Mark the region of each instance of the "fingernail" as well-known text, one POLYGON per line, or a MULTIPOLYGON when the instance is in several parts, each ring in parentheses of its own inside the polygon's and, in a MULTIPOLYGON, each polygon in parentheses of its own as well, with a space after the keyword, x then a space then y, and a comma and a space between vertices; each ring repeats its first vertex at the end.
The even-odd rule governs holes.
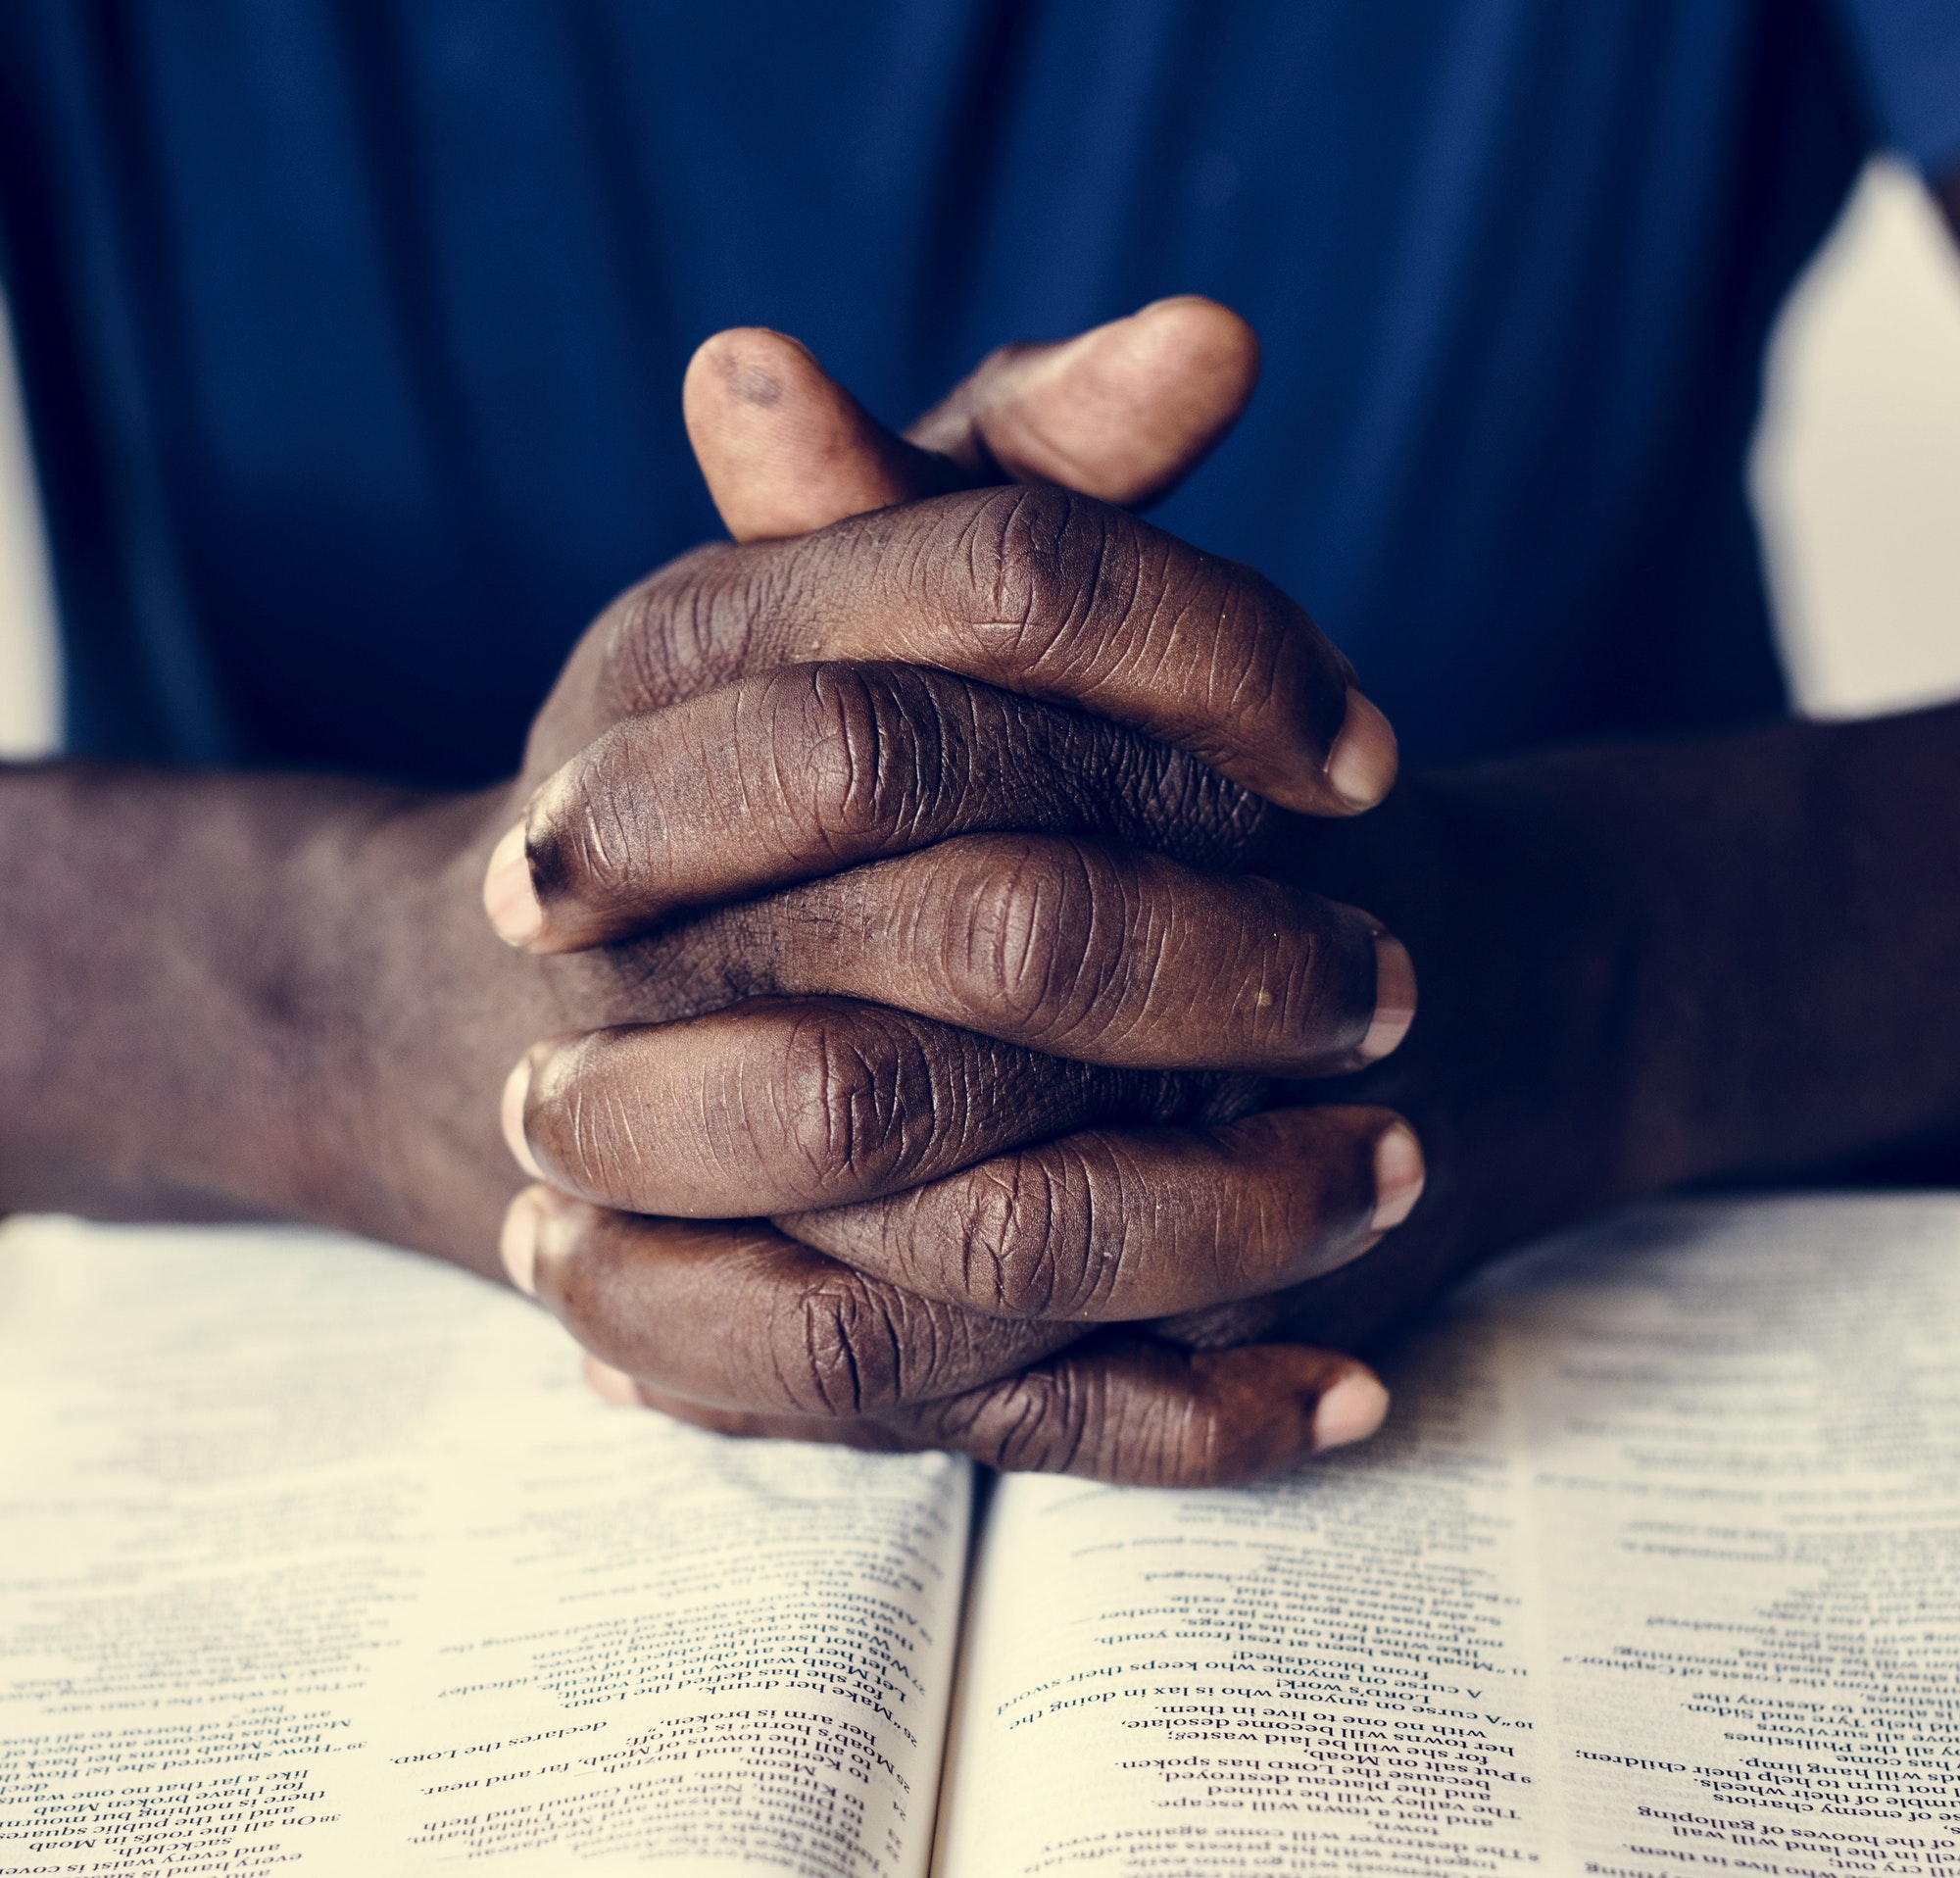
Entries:
POLYGON ((1390 1054, 1401 1043, 1413 1020, 1417 1004, 1416 979, 1410 955, 1398 941, 1385 933, 1377 933, 1375 940, 1377 958, 1376 1008, 1371 1023, 1358 1050, 1363 1063, 1372 1063, 1390 1054))
POLYGON ((482 902, 494 929, 507 944, 521 950, 541 931, 545 916, 534 887, 526 848, 526 822, 521 820, 501 838, 492 852, 484 880, 482 902))
POLYGON ((1426 1182, 1426 1170, 1419 1141, 1408 1124, 1396 1121, 1377 1140, 1374 1155, 1376 1202, 1369 1230, 1382 1233, 1403 1222, 1415 1207, 1426 1182))
POLYGON ((584 1375, 588 1386, 605 1401, 615 1406, 640 1407, 641 1402, 636 1385, 628 1375, 588 1356, 585 1360, 584 1375))
POLYGON ((503 1134, 511 1153, 521 1168, 534 1179, 544 1181, 547 1177, 530 1150, 525 1131, 525 1113, 531 1075, 530 1060, 527 1056, 514 1066, 504 1087, 501 1114, 503 1134))
POLYGON ((522 1191, 509 1206, 500 1237, 500 1256, 513 1284, 528 1297, 535 1298, 535 1264, 546 1206, 545 1189, 533 1187, 522 1191))
POLYGON ((1344 721, 1323 769, 1328 784, 1350 810, 1358 813, 1373 807, 1386 796, 1396 777, 1397 766, 1397 741, 1386 716, 1356 688, 1349 685, 1344 721))
POLYGON ((1320 1398, 1312 1422, 1313 1450, 1318 1453, 1362 1441, 1375 1433, 1385 1419, 1390 1400, 1388 1391, 1372 1373, 1356 1370, 1339 1381, 1320 1398))

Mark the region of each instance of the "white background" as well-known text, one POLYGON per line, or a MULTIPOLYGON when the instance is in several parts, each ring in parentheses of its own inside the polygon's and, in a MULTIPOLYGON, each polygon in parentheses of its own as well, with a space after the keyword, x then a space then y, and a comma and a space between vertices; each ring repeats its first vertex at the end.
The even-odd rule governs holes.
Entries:
MULTIPOLYGON (((1936 211, 1916 180, 1893 165, 1872 165, 1832 239, 1785 310, 1769 371, 1770 397, 1751 478, 1764 532, 1785 653, 1802 708, 1817 715, 1857 715, 1960 695, 1960 264, 1936 211)), ((0 755, 33 755, 52 748, 58 707, 46 572, 9 355, 0 349, 0 755)))

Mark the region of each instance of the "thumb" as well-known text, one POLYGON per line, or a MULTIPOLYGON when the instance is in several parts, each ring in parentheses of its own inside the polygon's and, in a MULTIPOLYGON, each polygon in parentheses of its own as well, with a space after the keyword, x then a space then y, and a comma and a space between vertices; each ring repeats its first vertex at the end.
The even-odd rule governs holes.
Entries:
POLYGON ((1062 342, 1002 348, 906 432, 910 441, 949 459, 976 481, 1047 481, 1130 508, 1160 500, 1200 465, 1243 413, 1257 383, 1261 359, 1256 335, 1241 315, 1200 296, 1178 296, 1062 342))
POLYGON ((1257 341, 1246 321, 1213 301, 1189 296, 1163 301, 1067 341, 999 350, 902 439, 881 425, 792 338, 765 328, 733 328, 710 337, 689 364, 682 405, 694 451, 723 521, 738 542, 806 533, 851 515, 958 487, 1006 480, 1054 482, 1110 502, 1134 506, 1162 496, 1201 462, 1244 409, 1258 378, 1257 341))
POLYGON ((826 373, 807 347, 786 334, 758 327, 726 329, 706 340, 692 358, 683 383, 683 413, 694 453, 724 524, 738 543, 805 534, 850 516, 964 486, 974 480, 945 460, 902 439, 881 424, 826 373))

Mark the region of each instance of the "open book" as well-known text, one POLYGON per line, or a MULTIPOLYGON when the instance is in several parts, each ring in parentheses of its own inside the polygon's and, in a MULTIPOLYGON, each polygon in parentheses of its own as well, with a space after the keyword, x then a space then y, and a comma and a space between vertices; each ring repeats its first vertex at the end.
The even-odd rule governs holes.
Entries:
POLYGON ((1372 1446, 1260 1489, 1181 1496, 1009 1478, 980 1504, 963 1462, 722 1441, 589 1398, 559 1329, 522 1301, 402 1255, 305 1234, 114 1230, 21 1220, 0 1231, 0 1874, 96 1873, 768 1871, 830 1878, 1270 1873, 1934 1873, 1960 1867, 1960 1200, 1786 1200, 1648 1211, 1493 1272, 1404 1347, 1392 1426, 1372 1446))

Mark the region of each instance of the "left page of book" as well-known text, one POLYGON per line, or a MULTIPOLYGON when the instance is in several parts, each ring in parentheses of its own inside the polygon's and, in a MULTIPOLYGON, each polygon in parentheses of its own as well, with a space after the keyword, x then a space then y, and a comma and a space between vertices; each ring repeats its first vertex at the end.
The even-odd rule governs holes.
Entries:
POLYGON ((272 1229, 110 1229, 24 1218, 0 1228, 0 1872, 17 1873, 413 1872, 466 1862, 514 1874, 635 1868, 788 1872, 814 1878, 911 1878, 925 1870, 955 1650, 972 1485, 964 1462, 722 1439, 591 1398, 564 1332, 520 1299, 423 1260, 345 1239, 272 1229))

